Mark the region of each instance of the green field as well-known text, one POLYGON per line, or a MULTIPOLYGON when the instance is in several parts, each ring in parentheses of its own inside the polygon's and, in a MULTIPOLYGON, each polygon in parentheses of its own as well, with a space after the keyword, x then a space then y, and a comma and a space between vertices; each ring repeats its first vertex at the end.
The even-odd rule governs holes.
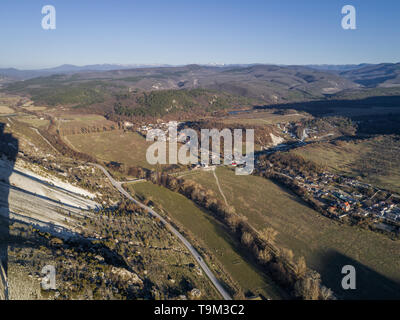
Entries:
POLYGON ((148 168, 151 168, 146 159, 146 150, 151 143, 147 142, 144 138, 137 133, 129 132, 125 132, 119 130, 86 134, 82 135, 78 134, 64 137, 74 148, 80 151, 93 156, 104 161, 114 161, 123 163, 128 166, 140 166, 148 168))
POLYGON ((259 271, 253 264, 249 263, 245 252, 238 248, 238 244, 216 220, 208 213, 199 208, 191 201, 179 194, 162 187, 161 187, 148 182, 130 185, 129 189, 134 191, 137 195, 143 196, 148 199, 152 198, 160 208, 187 230, 189 230, 196 240, 205 245, 215 258, 222 264, 224 268, 231 276, 243 289, 245 293, 250 291, 254 294, 258 293, 273 299, 278 299, 282 298, 282 292, 274 285, 272 281, 259 271))
MULTIPOLYGON (((383 298, 400 297, 400 242, 393 241, 385 236, 362 229, 339 224, 321 215, 304 204, 298 197, 268 180, 260 177, 252 176, 236 176, 232 170, 219 167, 216 172, 222 189, 229 204, 234 206, 239 214, 245 215, 253 226, 258 229, 270 226, 279 232, 277 239, 277 244, 292 249, 296 256, 304 256, 309 266, 320 272, 324 283, 342 296, 350 299, 355 298, 383 298), (359 273, 358 281, 361 289, 350 292, 341 290, 340 284, 342 279, 341 268, 346 264, 354 265, 359 273)), ((215 179, 211 172, 203 172, 186 178, 196 181, 220 195, 215 179)))

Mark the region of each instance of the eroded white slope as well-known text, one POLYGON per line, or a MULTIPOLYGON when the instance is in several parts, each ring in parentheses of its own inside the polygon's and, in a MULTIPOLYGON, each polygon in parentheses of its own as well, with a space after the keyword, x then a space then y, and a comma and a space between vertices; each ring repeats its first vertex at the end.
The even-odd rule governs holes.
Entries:
POLYGON ((73 230, 75 225, 71 221, 77 216, 82 216, 88 214, 87 210, 100 207, 100 205, 93 200, 94 195, 85 190, 62 181, 46 173, 46 176, 39 174, 39 169, 33 171, 28 169, 22 165, 17 164, 13 167, 11 163, 5 160, 0 160, 0 215, 13 219, 40 226, 46 226, 53 225, 73 230))

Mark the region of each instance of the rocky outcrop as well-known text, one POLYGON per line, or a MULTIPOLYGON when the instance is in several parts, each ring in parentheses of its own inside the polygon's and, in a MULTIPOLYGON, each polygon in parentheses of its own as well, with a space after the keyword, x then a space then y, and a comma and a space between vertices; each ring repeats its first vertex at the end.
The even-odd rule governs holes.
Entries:
POLYGON ((111 269, 111 273, 118 277, 119 281, 125 282, 130 285, 137 285, 141 286, 143 285, 143 281, 139 278, 137 274, 131 272, 125 269, 116 267, 114 267, 111 269))

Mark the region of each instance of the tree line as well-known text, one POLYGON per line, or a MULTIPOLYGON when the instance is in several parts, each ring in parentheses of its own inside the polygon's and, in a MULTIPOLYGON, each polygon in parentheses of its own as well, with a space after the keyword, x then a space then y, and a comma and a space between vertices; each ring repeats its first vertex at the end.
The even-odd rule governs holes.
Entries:
POLYGON ((304 257, 295 259, 293 252, 288 249, 279 247, 275 242, 277 231, 272 228, 267 228, 261 231, 254 229, 243 215, 237 214, 234 207, 226 205, 222 200, 218 199, 212 191, 205 188, 196 182, 175 177, 163 172, 159 172, 141 168, 133 167, 129 169, 131 174, 137 173, 137 178, 145 178, 153 183, 167 188, 172 191, 180 193, 200 206, 212 213, 215 218, 224 224, 227 229, 243 246, 249 250, 261 268, 290 293, 293 297, 307 300, 328 299, 334 299, 333 291, 322 285, 320 274, 314 270, 307 267, 304 257))

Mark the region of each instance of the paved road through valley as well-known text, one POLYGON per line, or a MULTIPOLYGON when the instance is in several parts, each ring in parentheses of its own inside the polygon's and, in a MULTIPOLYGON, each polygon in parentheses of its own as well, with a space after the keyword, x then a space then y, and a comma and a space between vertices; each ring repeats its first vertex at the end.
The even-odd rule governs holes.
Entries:
POLYGON ((96 164, 92 164, 101 170, 107 177, 115 188, 122 194, 126 197, 133 202, 146 210, 153 216, 158 218, 173 234, 177 236, 180 240, 187 248, 193 256, 218 291, 225 300, 233 300, 223 287, 203 260, 200 255, 184 236, 180 233, 168 222, 161 216, 151 208, 139 202, 132 197, 127 191, 123 189, 121 182, 117 182, 109 173, 103 166, 96 164))

